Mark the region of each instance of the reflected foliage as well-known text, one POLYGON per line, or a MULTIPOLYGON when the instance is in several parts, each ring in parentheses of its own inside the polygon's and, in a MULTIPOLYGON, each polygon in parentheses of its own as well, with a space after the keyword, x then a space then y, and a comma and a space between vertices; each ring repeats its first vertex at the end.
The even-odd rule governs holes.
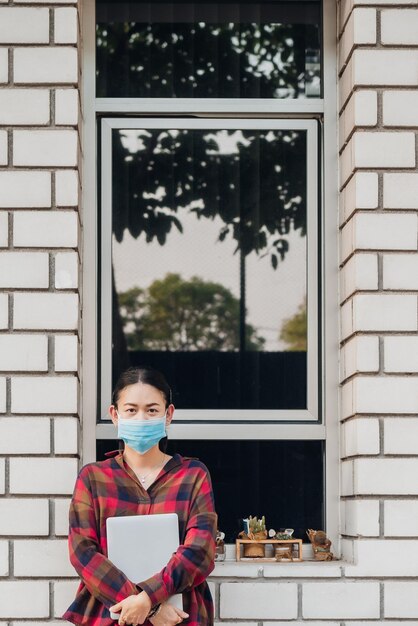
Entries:
MULTIPOLYGON (((153 281, 147 290, 135 287, 118 295, 120 313, 124 327, 126 341, 129 349, 136 351, 140 350, 205 351, 209 350, 224 351, 235 351, 239 349, 239 326, 240 302, 231 292, 219 283, 205 281, 198 277, 193 277, 189 280, 183 280, 179 274, 167 274, 163 279, 153 281)), ((264 340, 258 337, 254 328, 247 323, 246 328, 246 350, 259 350, 263 348, 264 340)))
POLYGON ((160 97, 209 98, 213 97, 234 98, 294 98, 312 96, 319 97, 319 30, 316 23, 209 23, 205 22, 187 23, 141 23, 133 21, 116 21, 97 24, 97 97, 160 97))
POLYGON ((280 331, 279 338, 287 344, 287 350, 292 351, 307 351, 307 312, 306 301, 298 307, 298 312, 292 317, 284 321, 280 331))
POLYGON ((219 241, 231 236, 244 257, 254 251, 258 254, 269 254, 274 268, 284 258, 289 247, 286 236, 293 229, 299 231, 302 237, 306 235, 306 132, 286 131, 228 130, 217 131, 165 130, 115 131, 113 151, 113 231, 117 241, 121 242, 126 228, 135 239, 143 233, 148 243, 156 240, 163 246, 172 228, 182 231, 182 215, 185 211, 194 213, 199 220, 221 218, 223 224, 219 233, 219 241))

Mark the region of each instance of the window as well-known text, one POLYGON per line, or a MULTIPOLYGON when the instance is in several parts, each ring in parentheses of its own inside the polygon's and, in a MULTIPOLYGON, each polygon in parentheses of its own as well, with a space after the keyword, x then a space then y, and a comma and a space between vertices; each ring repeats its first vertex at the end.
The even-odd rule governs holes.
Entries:
POLYGON ((292 526, 300 538, 308 527, 325 527, 324 485, 326 478, 324 363, 322 267, 323 199, 324 85, 321 2, 216 3, 96 2, 89 0, 85 17, 91 38, 95 24, 97 145, 100 158, 98 202, 98 341, 97 456, 117 446, 114 430, 106 416, 112 385, 120 372, 131 364, 147 363, 163 370, 173 387, 176 412, 168 449, 201 458, 211 469, 221 528, 233 542, 242 516, 265 514, 270 527, 292 526))

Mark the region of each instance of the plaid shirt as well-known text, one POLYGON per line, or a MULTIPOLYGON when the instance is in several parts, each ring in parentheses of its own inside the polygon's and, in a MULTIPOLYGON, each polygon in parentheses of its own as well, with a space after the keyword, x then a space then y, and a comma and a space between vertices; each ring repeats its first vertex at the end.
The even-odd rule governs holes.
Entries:
MULTIPOLYGON (((75 624, 90 626, 113 626, 117 623, 110 618, 109 608, 126 597, 144 590, 150 597, 152 606, 165 601, 174 594, 182 592, 184 609, 190 616, 183 622, 191 626, 200 625, 209 626, 213 624, 213 603, 206 579, 214 567, 215 539, 217 522, 210 476, 206 466, 198 460, 175 454, 165 465, 149 489, 145 490, 135 474, 125 462, 120 451, 112 451, 106 460, 85 465, 78 475, 70 507, 69 550, 70 560, 81 579, 74 601, 62 617, 75 624), (107 559, 106 520, 109 516, 166 513, 176 512, 179 518, 180 546, 170 559, 166 567, 145 581, 131 581, 107 559)), ((147 619, 145 625, 152 626, 147 619)))

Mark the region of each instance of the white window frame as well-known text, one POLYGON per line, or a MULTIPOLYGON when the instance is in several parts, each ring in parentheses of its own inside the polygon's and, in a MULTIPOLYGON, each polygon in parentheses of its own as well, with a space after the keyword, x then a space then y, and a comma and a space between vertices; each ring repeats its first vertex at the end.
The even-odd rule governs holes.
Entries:
MULTIPOLYGON (((81 414, 85 417, 83 421, 83 462, 95 461, 95 439, 115 439, 116 432, 112 424, 96 423, 96 416, 103 411, 97 392, 95 382, 99 374, 98 361, 97 325, 98 321, 97 296, 100 287, 98 277, 97 185, 98 167, 96 151, 98 131, 97 115, 142 115, 159 113, 167 116, 185 113, 204 118, 232 116, 241 122, 250 116, 252 124, 257 118, 273 120, 321 119, 322 129, 321 139, 322 159, 320 167, 322 219, 319 243, 322 249, 320 275, 321 343, 320 347, 321 363, 320 399, 322 420, 314 423, 305 419, 301 421, 265 423, 239 423, 229 416, 228 423, 193 423, 178 410, 175 416, 184 423, 172 423, 171 436, 176 439, 274 439, 278 440, 307 439, 326 440, 327 446, 325 470, 326 494, 326 528, 337 554, 339 549, 339 523, 337 502, 339 493, 338 465, 339 461, 338 423, 339 354, 338 343, 338 222, 337 79, 336 46, 336 0, 323 0, 323 77, 324 99, 297 99, 293 100, 265 99, 175 99, 95 98, 95 0, 82 0, 83 56, 82 88, 83 96, 83 184, 82 199, 83 221, 83 293, 81 414)), ((124 118, 124 128, 128 118, 124 118)))

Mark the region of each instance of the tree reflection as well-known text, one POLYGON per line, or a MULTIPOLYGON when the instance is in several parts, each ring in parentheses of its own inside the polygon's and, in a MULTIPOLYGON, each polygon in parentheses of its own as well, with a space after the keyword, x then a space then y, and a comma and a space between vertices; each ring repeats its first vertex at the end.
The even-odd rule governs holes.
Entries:
POLYGON ((146 23, 118 20, 97 23, 97 97, 180 97, 209 98, 213 97, 234 98, 294 98, 319 95, 319 29, 316 23, 216 23, 200 22, 192 23, 178 22, 146 23))

